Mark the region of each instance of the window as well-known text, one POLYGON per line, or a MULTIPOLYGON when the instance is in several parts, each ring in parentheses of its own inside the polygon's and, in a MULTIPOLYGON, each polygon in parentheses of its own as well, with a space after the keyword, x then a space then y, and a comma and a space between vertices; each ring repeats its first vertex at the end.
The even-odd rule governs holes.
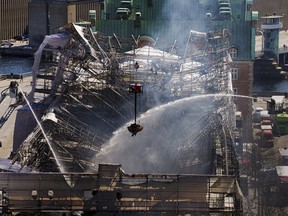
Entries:
POLYGON ((232 80, 238 80, 238 68, 231 68, 231 74, 232 80))
MULTIPOLYGON (((233 88, 233 94, 236 95, 237 95, 237 88, 233 88)), ((233 98, 234 100, 238 98, 236 97, 235 95, 233 98)))
POLYGON ((238 50, 235 48, 233 47, 229 49, 229 52, 232 59, 235 58, 239 57, 238 56, 238 50))

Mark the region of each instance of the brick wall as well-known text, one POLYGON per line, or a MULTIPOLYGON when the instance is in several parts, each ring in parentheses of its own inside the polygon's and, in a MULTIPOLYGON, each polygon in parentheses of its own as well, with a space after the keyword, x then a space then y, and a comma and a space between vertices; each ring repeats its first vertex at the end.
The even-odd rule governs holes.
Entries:
MULTIPOLYGON (((239 62, 234 62, 229 66, 232 68, 238 68, 238 79, 236 80, 232 80, 233 84, 233 88, 237 88, 237 95, 252 96, 253 92, 253 62, 251 61, 243 61, 239 62)), ((248 98, 237 97, 235 98, 235 102, 237 109, 237 110, 242 112, 243 120, 242 141, 245 142, 251 142, 253 136, 251 128, 252 128, 252 112, 253 100, 248 98)))

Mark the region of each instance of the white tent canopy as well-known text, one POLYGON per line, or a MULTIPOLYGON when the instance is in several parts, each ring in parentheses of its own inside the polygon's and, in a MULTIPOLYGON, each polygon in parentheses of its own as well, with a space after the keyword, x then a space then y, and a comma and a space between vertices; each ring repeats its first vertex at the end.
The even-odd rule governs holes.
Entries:
POLYGON ((127 50, 126 54, 130 54, 138 56, 144 56, 153 58, 161 58, 169 60, 178 60, 179 58, 179 56, 154 48, 150 46, 143 46, 145 47, 138 48, 134 50, 128 51, 127 50))

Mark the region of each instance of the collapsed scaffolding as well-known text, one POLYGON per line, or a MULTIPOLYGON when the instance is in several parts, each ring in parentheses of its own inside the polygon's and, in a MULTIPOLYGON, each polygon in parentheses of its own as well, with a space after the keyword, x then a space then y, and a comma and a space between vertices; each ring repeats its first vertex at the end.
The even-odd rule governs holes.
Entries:
MULTIPOLYGON (((29 99, 42 98, 41 104, 57 104, 61 97, 67 100, 62 107, 60 117, 56 114, 57 110, 47 110, 55 113, 60 130, 66 130, 69 134, 74 135, 86 143, 80 146, 95 146, 96 153, 107 137, 97 137, 98 131, 91 130, 88 125, 69 113, 64 106, 72 102, 84 107, 90 101, 81 101, 85 95, 92 96, 99 100, 101 105, 94 111, 87 107, 85 108, 100 118, 104 114, 98 112, 100 107, 107 106, 123 119, 130 113, 126 110, 118 110, 116 100, 110 97, 118 96, 122 100, 132 104, 127 90, 130 83, 144 83, 147 95, 159 92, 159 99, 165 102, 197 94, 205 94, 210 93, 217 94, 214 100, 219 108, 218 112, 222 112, 225 123, 231 128, 234 123, 228 120, 233 118, 233 105, 231 97, 222 97, 220 93, 231 94, 231 80, 229 80, 229 70, 227 50, 229 45, 229 35, 226 31, 216 34, 204 34, 192 31, 187 42, 182 49, 177 46, 179 50, 184 50, 182 58, 173 48, 175 55, 161 50, 157 50, 157 42, 153 41, 154 47, 147 46, 127 52, 128 47, 137 47, 137 43, 134 39, 128 40, 123 40, 114 35, 113 37, 104 36, 99 33, 94 33, 89 29, 73 25, 66 28, 55 48, 55 41, 46 47, 48 43, 44 41, 45 63, 46 70, 39 70, 36 62, 34 67, 33 89, 29 99), (135 69, 136 62, 140 64, 139 68, 135 69), (58 44, 65 44, 62 48, 58 44), (50 62, 46 59, 50 57, 50 62)), ((114 130, 120 125, 112 120, 101 119, 114 130)), ((147 96, 146 110, 157 103, 147 96)))
MULTIPOLYGON (((141 111, 144 112, 159 105, 196 95, 213 94, 213 107, 200 107, 205 111, 205 115, 199 117, 189 124, 189 128, 197 124, 201 125, 201 130, 191 132, 187 130, 181 132, 185 137, 185 142, 180 145, 176 152, 180 169, 186 172, 191 171, 191 167, 199 166, 203 161, 195 160, 191 156, 195 150, 195 143, 211 149, 209 174, 216 175, 230 175, 237 180, 239 173, 238 162, 233 144, 234 110, 229 64, 230 60, 228 52, 230 36, 228 29, 217 32, 202 33, 191 30, 185 42, 175 41, 171 43, 163 42, 159 39, 154 40, 148 37, 128 38, 121 38, 114 35, 108 36, 98 32, 92 32, 91 29, 71 24, 59 29, 58 34, 46 37, 36 54, 33 69, 33 84, 29 99, 31 103, 42 104, 45 109, 41 110, 41 123, 52 145, 48 146, 38 125, 22 144, 13 159, 13 163, 18 163, 23 167, 28 166, 43 172, 57 172, 63 170, 67 172, 82 172, 88 170, 97 170, 97 163, 92 159, 100 153, 102 146, 112 137, 113 132, 132 117, 133 102, 128 90, 130 84, 141 83, 144 87, 145 95, 141 100, 141 111), (43 58, 45 65, 39 70, 43 58), (57 152, 55 156, 51 151, 57 152), (60 164, 55 163, 60 160, 60 164)), ((229 208, 228 212, 234 212, 236 208, 229 208)), ((241 208, 237 203, 237 212, 241 208)), ((164 124, 165 120, 160 123, 164 124)))

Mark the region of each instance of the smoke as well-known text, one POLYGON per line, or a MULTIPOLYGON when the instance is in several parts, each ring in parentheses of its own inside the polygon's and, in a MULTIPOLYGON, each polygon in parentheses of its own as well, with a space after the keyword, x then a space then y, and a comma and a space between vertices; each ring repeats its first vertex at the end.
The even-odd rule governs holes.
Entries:
POLYGON ((133 138, 127 128, 132 122, 125 125, 115 132, 113 137, 107 144, 103 146, 102 151, 96 155, 95 163, 114 163, 121 164, 125 172, 132 173, 181 173, 185 172, 190 173, 205 174, 209 173, 211 150, 212 149, 211 142, 205 141, 199 137, 205 135, 205 128, 209 127, 213 107, 211 103, 211 97, 203 95, 179 100, 152 109, 143 114, 138 119, 140 125, 144 126, 144 130, 140 132, 133 138), (190 164, 188 167, 187 160, 190 164))
POLYGON ((184 43, 188 40, 190 31, 192 30, 201 31, 205 31, 205 22, 204 20, 206 12, 203 8, 206 8, 198 2, 200 1, 191 0, 187 1, 188 0, 180 0, 176 1, 172 0, 163 0, 165 1, 160 1, 162 5, 161 11, 155 20, 168 21, 166 22, 161 22, 161 25, 158 26, 158 28, 152 35, 162 41, 168 42, 168 41, 172 42, 176 40, 179 42, 184 43))
POLYGON ((193 10, 195 7, 196 6, 195 1, 180 0, 176 1, 170 0, 165 0, 164 6, 162 9, 161 14, 165 21, 166 20, 170 20, 168 21, 177 20, 190 20, 196 15, 192 13, 194 12, 193 10))

